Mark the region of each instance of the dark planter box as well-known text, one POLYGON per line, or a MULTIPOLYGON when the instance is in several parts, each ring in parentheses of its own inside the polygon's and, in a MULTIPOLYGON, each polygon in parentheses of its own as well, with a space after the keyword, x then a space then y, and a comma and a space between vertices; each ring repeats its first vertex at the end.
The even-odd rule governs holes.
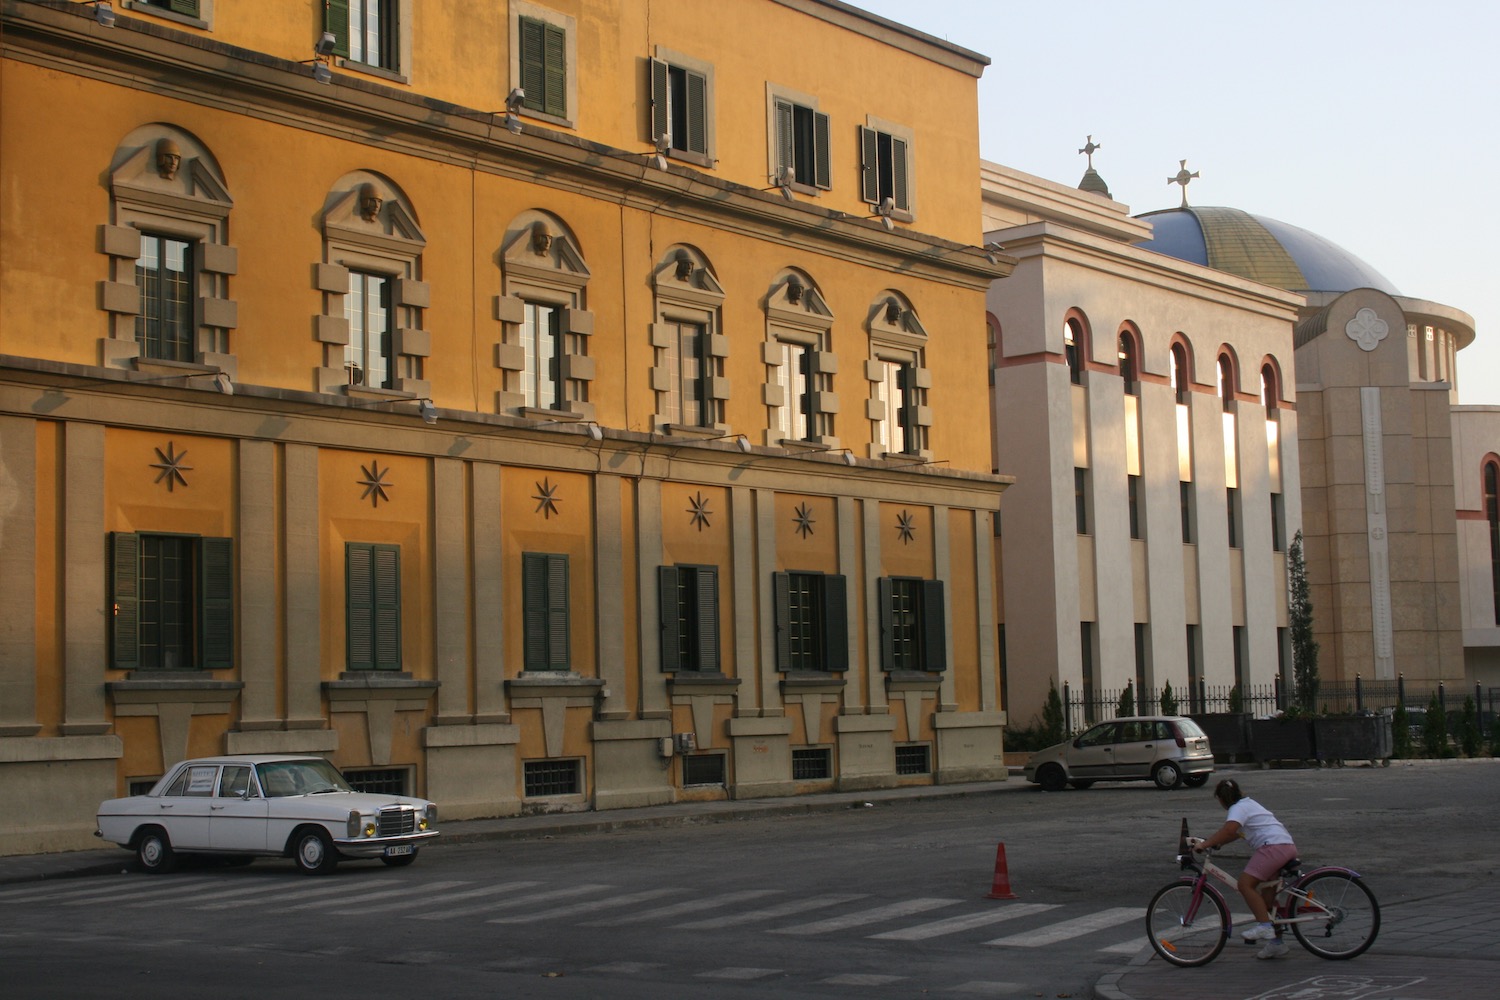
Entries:
POLYGON ((1383 715, 1321 718, 1314 721, 1315 742, 1318 758, 1325 762, 1338 762, 1348 760, 1363 760, 1376 761, 1389 759, 1394 751, 1390 716, 1383 715))
POLYGON ((1281 760, 1316 760, 1314 728, 1311 720, 1297 719, 1256 719, 1251 721, 1251 742, 1254 759, 1258 762, 1281 760))
POLYGON ((1202 713, 1189 716, 1207 735, 1216 760, 1221 763, 1235 762, 1249 757, 1251 750, 1251 726, 1252 716, 1248 713, 1202 713))

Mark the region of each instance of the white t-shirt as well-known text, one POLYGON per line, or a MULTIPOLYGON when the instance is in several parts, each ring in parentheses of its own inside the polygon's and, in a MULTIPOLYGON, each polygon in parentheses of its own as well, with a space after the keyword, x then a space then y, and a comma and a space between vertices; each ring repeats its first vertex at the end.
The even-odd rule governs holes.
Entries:
POLYGON ((1228 809, 1226 820, 1240 823, 1242 836, 1254 850, 1265 846, 1294 843, 1289 831, 1276 819, 1274 815, 1254 800, 1249 798, 1242 798, 1228 809))

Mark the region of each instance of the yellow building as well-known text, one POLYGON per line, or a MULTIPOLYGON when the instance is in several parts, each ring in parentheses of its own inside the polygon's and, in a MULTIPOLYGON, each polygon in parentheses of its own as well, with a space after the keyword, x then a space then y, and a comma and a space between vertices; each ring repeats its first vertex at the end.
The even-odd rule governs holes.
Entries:
POLYGON ((287 2, 3 0, 0 111, 0 793, 27 806, 0 836, 0 854, 88 845, 97 801, 147 784, 180 757, 221 752, 325 753, 360 785, 427 794, 452 818, 1002 777, 993 522, 1007 477, 991 474, 984 292, 1014 261, 976 248, 977 80, 986 58, 831 0, 715 0, 712 18, 691 0, 287 2))

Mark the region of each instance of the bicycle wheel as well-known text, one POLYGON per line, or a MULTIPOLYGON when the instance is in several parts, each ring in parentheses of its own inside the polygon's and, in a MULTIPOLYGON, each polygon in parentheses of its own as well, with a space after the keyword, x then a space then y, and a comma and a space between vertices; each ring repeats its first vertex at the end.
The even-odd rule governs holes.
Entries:
POLYGON ((1203 965, 1213 960, 1224 949, 1231 927, 1230 915, 1223 901, 1217 894, 1206 888, 1200 891, 1193 880, 1185 880, 1167 885, 1157 892, 1150 902, 1146 916, 1148 937, 1155 952, 1171 964, 1188 967, 1203 965))
POLYGON ((1314 874, 1296 884, 1296 888, 1330 912, 1325 917, 1313 906, 1298 900, 1297 918, 1318 913, 1319 919, 1291 924, 1293 933, 1305 948, 1321 958, 1337 960, 1354 958, 1368 949, 1376 938, 1380 925, 1379 906, 1370 890, 1359 878, 1351 873, 1332 871, 1314 874))

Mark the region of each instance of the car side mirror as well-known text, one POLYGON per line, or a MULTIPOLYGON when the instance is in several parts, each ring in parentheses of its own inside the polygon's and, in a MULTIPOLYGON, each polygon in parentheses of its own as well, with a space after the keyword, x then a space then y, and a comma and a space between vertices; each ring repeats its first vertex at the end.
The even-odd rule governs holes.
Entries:
POLYGON ((1073 740, 1071 744, 1073 748, 1082 748, 1082 741, 1081 736, 1073 740))

